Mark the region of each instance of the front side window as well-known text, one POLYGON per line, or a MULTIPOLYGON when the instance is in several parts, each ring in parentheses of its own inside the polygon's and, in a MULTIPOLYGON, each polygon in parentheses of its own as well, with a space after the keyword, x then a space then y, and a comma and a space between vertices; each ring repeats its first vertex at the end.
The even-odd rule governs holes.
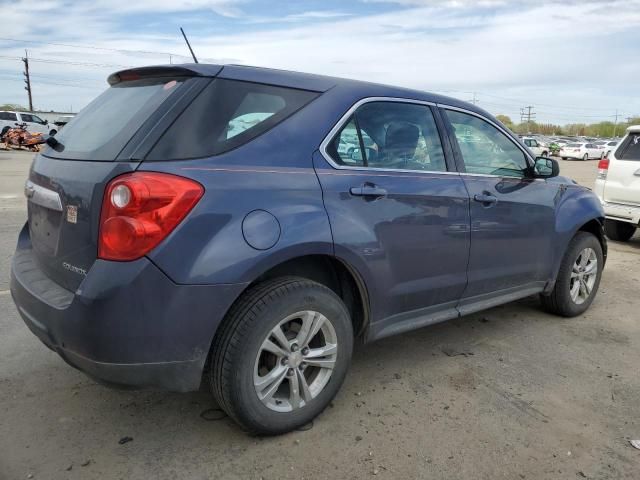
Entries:
POLYGON ((368 102, 359 108, 345 126, 332 141, 328 148, 329 155, 339 164, 347 166, 352 165, 365 166, 370 168, 423 171, 446 171, 445 157, 436 125, 431 109, 427 106, 409 103, 391 102, 368 102))
POLYGON ((509 137, 489 123, 473 115, 467 114, 462 112, 447 110, 446 114, 452 126, 462 157, 466 173, 519 177, 524 177, 528 169, 528 165, 525 154, 509 137))
POLYGON ((40 124, 44 124, 44 121, 39 117, 35 115, 29 114, 21 114, 21 117, 24 122, 36 123, 40 124))
POLYGON ((293 114, 318 96, 318 92, 226 79, 214 79, 177 119, 149 154, 148 159, 184 159, 206 157, 220 154, 233 149, 251 141, 293 114))

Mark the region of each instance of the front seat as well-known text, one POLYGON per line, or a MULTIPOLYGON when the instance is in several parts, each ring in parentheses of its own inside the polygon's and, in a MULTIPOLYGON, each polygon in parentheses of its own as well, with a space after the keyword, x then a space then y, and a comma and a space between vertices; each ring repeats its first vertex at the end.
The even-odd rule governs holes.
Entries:
POLYGON ((385 166, 390 166, 399 165, 414 158, 415 152, 418 142, 420 131, 416 125, 406 122, 393 122, 388 125, 386 132, 385 139, 384 153, 383 157, 385 166))

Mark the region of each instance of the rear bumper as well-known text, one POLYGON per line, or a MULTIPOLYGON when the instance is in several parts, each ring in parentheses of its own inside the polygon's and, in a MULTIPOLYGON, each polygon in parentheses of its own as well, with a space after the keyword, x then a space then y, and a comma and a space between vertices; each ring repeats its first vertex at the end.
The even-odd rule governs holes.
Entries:
POLYGON ((76 292, 65 290, 45 276, 38 267, 32 251, 27 227, 21 233, 12 265, 11 280, 11 294, 22 318, 33 333, 47 346, 58 353, 66 362, 98 380, 110 383, 138 387, 156 387, 176 391, 190 391, 199 389, 202 373, 213 336, 230 305, 246 286, 245 284, 207 285, 179 285, 174 283, 148 259, 144 258, 131 262, 111 262, 96 260, 76 292))
POLYGON ((606 218, 614 220, 622 221, 638 225, 640 224, 640 206, 615 203, 604 201, 602 203, 606 218))

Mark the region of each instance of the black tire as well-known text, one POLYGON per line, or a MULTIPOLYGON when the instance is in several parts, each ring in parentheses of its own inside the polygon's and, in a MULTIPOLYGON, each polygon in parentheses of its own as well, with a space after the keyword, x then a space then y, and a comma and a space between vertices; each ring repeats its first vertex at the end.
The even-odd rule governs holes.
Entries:
POLYGON ((584 157, 583 155, 583 161, 588 161, 589 159, 588 153, 585 153, 584 157))
POLYGON ((601 277, 603 266, 603 258, 602 247, 597 237, 591 233, 580 231, 576 235, 570 242, 560 267, 553 291, 548 295, 541 295, 541 302, 543 307, 551 313, 566 317, 575 317, 585 312, 591 304, 597 293, 601 277), (597 260, 597 270, 595 282, 589 296, 583 303, 579 304, 572 300, 570 292, 571 275, 573 266, 580 254, 585 248, 592 248, 595 252, 597 260))
POLYGON ((562 157, 561 156, 562 160, 567 160, 567 157, 562 157))
POLYGON ((636 230, 636 226, 633 224, 627 222, 623 222, 614 220, 606 219, 605 222, 604 228, 606 236, 612 240, 616 241, 625 242, 632 238, 636 230))
POLYGON ((547 157, 548 156, 548 152, 547 151, 543 151, 542 154, 543 157, 547 157))
POLYGON ((324 410, 337 393, 346 375, 351 359, 353 344, 353 327, 347 310, 340 298, 333 291, 320 284, 300 277, 283 277, 261 283, 244 293, 231 309, 214 340, 211 353, 210 381, 213 395, 222 409, 246 431, 251 434, 266 435, 282 434, 306 425, 324 410), (298 409, 287 412, 273 411, 261 402, 255 390, 253 378, 256 359, 262 343, 278 323, 290 315, 302 310, 312 310, 321 313, 329 320, 335 331, 338 345, 336 362, 328 382, 316 397, 298 409))

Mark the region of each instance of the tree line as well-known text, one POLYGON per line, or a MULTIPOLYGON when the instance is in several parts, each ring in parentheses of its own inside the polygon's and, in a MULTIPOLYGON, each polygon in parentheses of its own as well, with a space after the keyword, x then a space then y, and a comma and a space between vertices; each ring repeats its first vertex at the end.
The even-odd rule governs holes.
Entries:
POLYGON ((640 125, 640 117, 635 117, 623 122, 616 123, 609 121, 604 121, 590 124, 580 123, 574 123, 563 125, 559 125, 548 123, 526 122, 515 124, 508 115, 497 115, 496 118, 512 131, 518 134, 532 134, 553 135, 557 136, 561 135, 599 137, 609 138, 622 136, 629 125, 640 125))

